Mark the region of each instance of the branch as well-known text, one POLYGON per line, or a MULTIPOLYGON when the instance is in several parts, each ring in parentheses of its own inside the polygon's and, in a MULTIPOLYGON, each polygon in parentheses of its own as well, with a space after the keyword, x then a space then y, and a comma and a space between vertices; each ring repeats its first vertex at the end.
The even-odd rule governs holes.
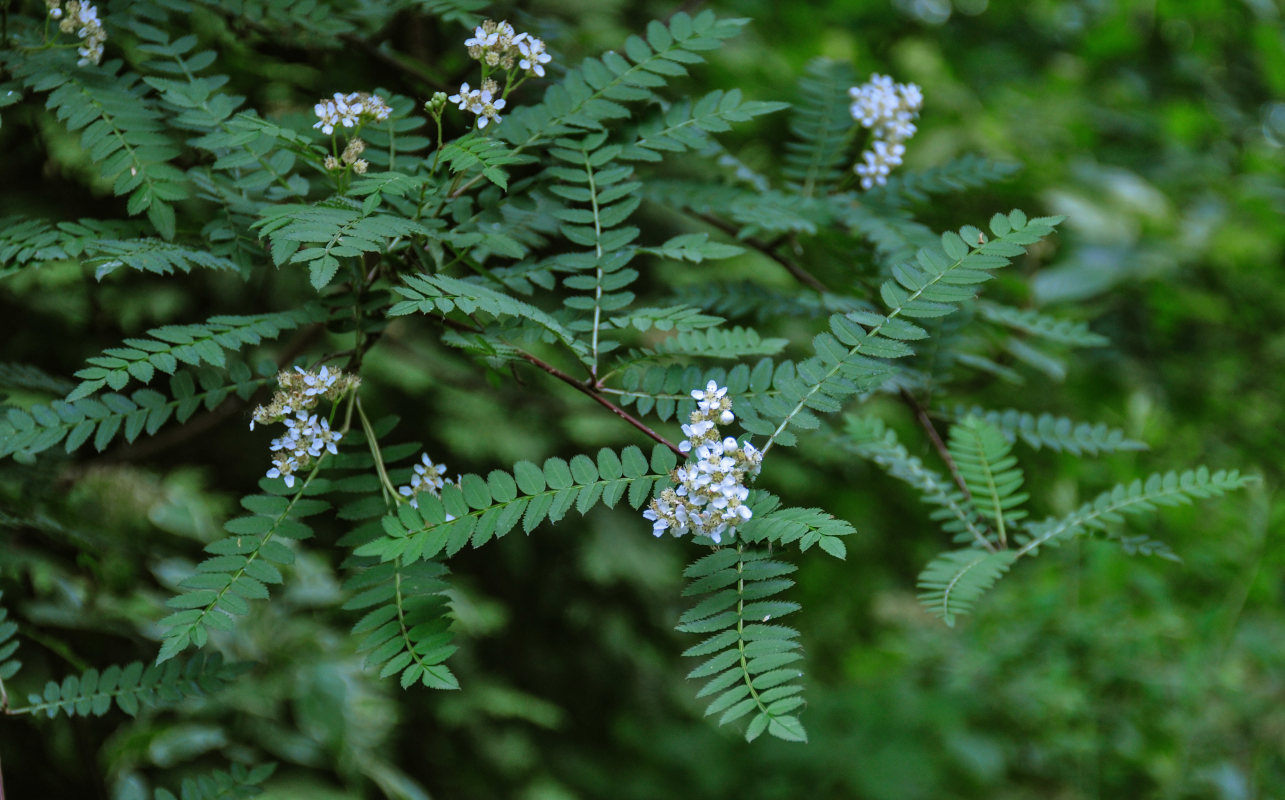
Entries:
MULTIPOLYGON (((776 252, 776 247, 779 241, 769 243, 755 237, 747 237, 740 240, 759 252, 775 261, 786 269, 796 279, 813 289, 821 293, 829 293, 828 288, 796 262, 776 252)), ((695 211, 695 216, 702 221, 724 232, 734 236, 739 232, 736 226, 715 216, 695 211)))
POLYGON ((685 460, 689 454, 683 452, 677 447, 619 406, 608 400, 592 387, 534 356, 523 351, 519 351, 522 358, 590 397, 655 441, 670 449, 681 460, 685 460))
POLYGON ((972 503, 972 496, 944 442, 936 430, 925 407, 918 402, 908 390, 902 388, 899 392, 900 399, 914 412, 917 421, 925 431, 937 452, 948 468, 956 484, 964 494, 967 499, 972 503))
MULTIPOLYGON (((936 430, 927 411, 909 391, 902 388, 899 393, 902 400, 912 409, 919 424, 924 429, 935 449, 946 465, 955 483, 971 506, 973 498, 945 444, 936 430)), ((991 554, 998 551, 990 541, 983 537, 977 536, 978 542, 984 546, 991 554)))
MULTIPOLYGON (((581 381, 522 349, 514 347, 521 358, 590 397, 598 403, 658 443, 664 445, 683 461, 689 455, 684 453, 675 445, 620 407, 602 396, 600 387, 588 382, 581 381)), ((438 321, 451 328, 470 333, 479 333, 477 329, 443 316, 438 321)))

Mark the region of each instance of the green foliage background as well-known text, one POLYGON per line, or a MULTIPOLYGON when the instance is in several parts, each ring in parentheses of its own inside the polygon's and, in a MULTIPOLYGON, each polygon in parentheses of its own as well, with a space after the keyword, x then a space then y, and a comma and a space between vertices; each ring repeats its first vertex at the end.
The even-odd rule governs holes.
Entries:
MULTIPOLYGON (((1267 2, 815 2, 730 1, 708 4, 721 14, 754 18, 746 33, 711 55, 701 86, 741 89, 752 100, 788 100, 809 59, 823 55, 921 84, 928 100, 907 163, 922 168, 972 151, 1023 165, 1011 180, 923 205, 920 219, 939 230, 993 207, 1066 215, 1055 262, 1030 280, 1036 299, 1076 301, 1115 346, 1078 353, 1055 394, 1038 377, 990 389, 989 404, 1107 420, 1153 448, 1083 462, 1045 451, 1023 458, 1027 471, 1058 476, 1049 493, 1061 512, 1084 502, 1075 486, 1107 486, 1164 463, 1208 463, 1262 474, 1264 484, 1220 502, 1166 511, 1137 530, 1167 543, 1183 562, 1122 556, 1117 546, 1080 538, 1006 578, 973 615, 947 630, 914 602, 914 575, 942 545, 912 494, 873 467, 835 451, 826 481, 812 470, 777 468, 775 490, 797 506, 818 505, 857 524, 846 563, 801 559, 797 598, 810 612, 798 621, 808 645, 808 746, 743 739, 703 722, 672 625, 681 612, 682 551, 606 514, 457 556, 451 567, 459 651, 451 662, 466 692, 401 691, 363 671, 349 640, 336 565, 306 556, 277 600, 246 619, 223 647, 263 666, 254 682, 234 681, 214 696, 122 725, 100 719, 0 719, 0 755, 13 796, 126 796, 138 786, 224 765, 221 755, 280 762, 264 797, 749 798, 1265 798, 1285 795, 1285 632, 1280 461, 1285 249, 1285 34, 1279 8, 1267 2)), ((170 450, 141 443, 75 462, 59 502, 34 511, 42 525, 4 526, 0 586, 27 585, 20 615, 47 632, 23 652, 27 670, 61 673, 149 656, 120 644, 149 630, 197 542, 209 541, 257 477, 262 444, 235 418, 170 450)), ((102 347, 175 316, 266 311, 272 292, 306 292, 296 281, 264 280, 249 308, 236 278, 199 273, 200 295, 136 277, 90 291, 78 268, 8 276, 0 300, 4 358, 67 376, 102 347)), ((378 399, 455 471, 481 471, 536 454, 567 454, 629 435, 607 416, 562 419, 538 392, 518 414, 496 404, 475 370, 412 342, 367 367, 399 391, 378 399)), ((297 113, 333 87, 397 85, 400 73, 373 57, 267 37, 203 13, 193 29, 219 44, 235 84, 258 108, 297 113)), ((0 215, 20 211, 69 219, 110 213, 117 203, 89 163, 49 115, 34 114, 0 126, 0 215)), ((535 25, 563 64, 616 46, 670 4, 550 0, 486 12, 535 25)), ((412 22, 380 34, 443 72, 428 76, 445 88, 464 65, 461 28, 412 22)), ((784 119, 766 116, 733 133, 749 166, 780 157, 784 119)), ((24 487, 43 478, 6 465, 0 507, 19 507, 24 487)), ((749 273, 764 266, 748 255, 732 267, 749 273)))

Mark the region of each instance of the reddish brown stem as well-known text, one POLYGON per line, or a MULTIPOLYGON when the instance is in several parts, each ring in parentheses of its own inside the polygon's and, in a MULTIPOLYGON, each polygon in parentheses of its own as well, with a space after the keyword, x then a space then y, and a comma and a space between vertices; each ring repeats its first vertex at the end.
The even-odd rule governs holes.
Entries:
POLYGON ((971 502, 972 496, 944 442, 938 433, 925 407, 907 390, 903 388, 899 393, 901 398, 911 409, 915 415, 917 421, 927 434, 935 449, 948 468, 956 484, 971 502))
MULTIPOLYGON (((777 242, 770 243, 754 237, 748 237, 740 240, 759 252, 775 261, 787 270, 796 279, 818 292, 825 293, 829 291, 826 286, 795 261, 776 252, 777 242)), ((695 216, 702 221, 726 233, 734 235, 738 232, 736 226, 712 215, 697 212, 695 216)))
POLYGON ((619 406, 606 399, 591 386, 526 352, 520 352, 521 357, 556 378, 584 393, 655 441, 663 445, 673 452, 681 460, 687 457, 679 448, 619 406))
MULTIPOLYGON (((938 433, 925 407, 907 390, 903 388, 900 392, 900 397, 911 409, 915 415, 917 421, 924 430, 939 455, 946 465, 955 483, 971 504, 972 496, 959 471, 957 466, 946 445, 938 433)), ((981 542, 990 552, 996 552, 995 547, 988 541, 982 538, 981 542)))
MULTIPOLYGON (((606 399, 598 391, 598 387, 592 383, 579 380, 537 357, 522 350, 517 350, 521 358, 591 398, 658 443, 663 445, 676 454, 680 459, 685 460, 687 456, 679 448, 619 406, 606 399)), ((455 329, 472 333, 479 333, 477 329, 442 316, 439 320, 442 324, 455 329)))

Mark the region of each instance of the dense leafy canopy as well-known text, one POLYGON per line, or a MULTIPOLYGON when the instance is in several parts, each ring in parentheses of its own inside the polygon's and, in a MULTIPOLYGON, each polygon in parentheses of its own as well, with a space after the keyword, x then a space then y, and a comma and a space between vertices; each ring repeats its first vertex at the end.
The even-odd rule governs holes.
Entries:
POLYGON ((1281 21, 1259 8, 1194 3, 1139 15, 1094 4, 820 3, 808 9, 731 0, 706 7, 491 7, 477 0, 392 0, 374 3, 150 0, 98 3, 106 56, 83 53, 88 4, 6 3, 0 52, 0 284, 8 344, 0 366, 0 742, 13 795, 145 797, 354 796, 796 797, 800 785, 832 797, 1023 797, 1048 791, 1099 796, 1269 796, 1285 787, 1277 684, 1263 678, 1281 654, 1280 590, 1264 586, 1280 511, 1256 485, 1278 481, 1268 312, 1285 304, 1269 269, 1282 255, 1280 166, 1285 123, 1281 21), (748 518, 721 537, 654 538, 642 513, 708 457, 677 446, 709 381, 734 402, 733 450, 758 447, 763 470, 744 492, 748 518), (879 138, 854 118, 849 91, 877 71, 924 87, 920 129, 885 180, 864 190, 854 168, 879 138), (309 410, 270 408, 293 380, 309 410), (491 22, 505 17, 528 34, 508 42, 491 22), (344 389, 315 388, 342 369, 344 389))

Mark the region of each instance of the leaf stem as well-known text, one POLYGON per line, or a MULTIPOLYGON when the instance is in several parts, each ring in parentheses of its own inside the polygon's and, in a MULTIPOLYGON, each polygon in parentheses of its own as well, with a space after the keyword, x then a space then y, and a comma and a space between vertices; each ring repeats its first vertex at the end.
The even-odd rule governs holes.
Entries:
MULTIPOLYGON (((913 412, 919 425, 923 428, 934 448, 947 467, 955 483, 970 503, 974 502, 973 497, 947 447, 935 427, 925 407, 907 390, 902 388, 899 393, 900 398, 913 412)), ((988 550, 995 553, 995 548, 988 541, 982 540, 988 550)))
POLYGON ((601 312, 602 284, 604 275, 602 265, 603 252, 601 243, 602 235, 599 204, 593 167, 587 150, 583 150, 585 168, 588 180, 594 228, 596 261, 595 266, 595 284, 592 335, 592 359, 590 367, 591 376, 596 382, 598 374, 599 338, 601 322, 601 312))
POLYGON ((381 484, 381 491, 384 496, 385 505, 389 504, 390 496, 394 503, 400 498, 388 475, 384 464, 376 435, 359 399, 357 399, 354 404, 360 420, 363 432, 367 440, 381 484))

